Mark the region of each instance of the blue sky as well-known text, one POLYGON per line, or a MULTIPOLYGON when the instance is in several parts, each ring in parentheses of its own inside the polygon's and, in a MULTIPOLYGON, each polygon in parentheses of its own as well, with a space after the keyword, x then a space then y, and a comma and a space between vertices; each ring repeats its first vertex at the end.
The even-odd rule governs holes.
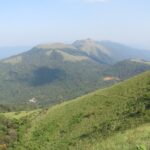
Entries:
POLYGON ((71 42, 77 39, 81 39, 90 38, 97 40, 109 40, 124 43, 133 46, 137 47, 150 49, 150 0, 0 0, 0 47, 31 47, 35 45, 41 43, 62 41, 60 42, 71 42))

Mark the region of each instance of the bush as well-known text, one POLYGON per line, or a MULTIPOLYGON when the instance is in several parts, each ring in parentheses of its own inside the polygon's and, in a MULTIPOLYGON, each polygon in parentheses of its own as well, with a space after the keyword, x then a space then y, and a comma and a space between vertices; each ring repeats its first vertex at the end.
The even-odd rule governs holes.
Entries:
POLYGON ((147 150, 146 146, 144 145, 137 145, 136 149, 139 150, 147 150))

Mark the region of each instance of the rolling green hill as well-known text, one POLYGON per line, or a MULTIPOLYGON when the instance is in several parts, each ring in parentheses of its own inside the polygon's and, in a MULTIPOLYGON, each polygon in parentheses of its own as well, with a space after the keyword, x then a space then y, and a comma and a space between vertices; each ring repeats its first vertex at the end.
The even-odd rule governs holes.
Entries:
POLYGON ((112 65, 106 69, 104 70, 103 75, 104 76, 109 76, 116 77, 121 80, 124 80, 131 77, 141 73, 142 72, 147 71, 145 70, 150 70, 150 62, 146 61, 148 62, 141 60, 135 59, 131 60, 133 59, 126 59, 128 60, 124 60, 117 63, 113 65, 112 65))
MULTIPOLYGON (((45 49, 33 48, 32 50, 26 53, 3 60, 0 63, 0 91, 1 89, 0 98, 0 104, 24 104, 29 103, 33 98, 37 100, 35 105, 43 105, 57 103, 64 100, 70 99, 88 92, 96 88, 100 87, 100 81, 97 80, 101 77, 101 72, 106 66, 102 64, 99 64, 87 57, 77 54, 70 54, 62 50, 52 49, 45 49)), ((71 49, 69 52, 71 53, 71 49)))
POLYGON ((87 150, 100 149, 103 147, 104 150, 113 150, 111 149, 119 150, 120 148, 123 150, 137 150, 148 147, 149 145, 148 141, 150 140, 149 134, 150 110, 150 71, 144 73, 133 78, 106 89, 96 91, 87 95, 78 98, 74 100, 57 105, 42 112, 27 123, 27 124, 24 128, 24 125, 20 126, 19 130, 19 138, 16 143, 12 147, 12 149, 19 150, 43 150, 47 149, 58 150, 87 150), (134 137, 131 136, 136 132, 134 137), (119 138, 119 142, 115 140, 119 138))

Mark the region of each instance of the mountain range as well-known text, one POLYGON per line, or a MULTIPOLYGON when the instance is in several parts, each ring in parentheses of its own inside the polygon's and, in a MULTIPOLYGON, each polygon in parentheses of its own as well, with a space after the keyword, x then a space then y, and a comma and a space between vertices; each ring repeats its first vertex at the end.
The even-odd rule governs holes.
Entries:
POLYGON ((53 104, 57 103, 77 97, 100 88, 103 88, 126 79, 140 73, 150 69, 150 52, 148 51, 140 50, 126 46, 120 44, 107 41, 94 41, 90 39, 84 40, 78 40, 71 44, 58 43, 37 45, 30 50, 21 54, 4 59, 0 61, 0 104, 25 105, 41 106, 49 104, 53 104))

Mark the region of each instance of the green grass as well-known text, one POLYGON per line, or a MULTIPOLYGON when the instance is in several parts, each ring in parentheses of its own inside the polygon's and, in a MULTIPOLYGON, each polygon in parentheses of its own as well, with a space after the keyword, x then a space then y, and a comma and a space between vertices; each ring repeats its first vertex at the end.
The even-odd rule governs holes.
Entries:
POLYGON ((95 143, 95 146, 92 148, 95 150, 100 150, 98 149, 107 150, 149 150, 150 148, 150 124, 144 124, 146 125, 142 125, 139 127, 134 129, 126 130, 128 131, 118 133, 113 136, 110 137, 106 139, 99 143, 95 143))
MULTIPOLYGON (((126 143, 125 150, 130 150, 130 147, 133 147, 133 150, 144 144, 142 137, 144 137, 148 129, 148 124, 146 125, 145 130, 141 135, 137 133, 137 139, 133 137, 131 145, 127 142, 126 137, 129 137, 131 133, 139 129, 140 125, 144 129, 143 125, 150 122, 150 71, 136 77, 126 81, 107 89, 99 90, 95 92, 78 98, 69 102, 62 103, 42 112, 36 117, 30 121, 26 127, 20 127, 19 132, 21 136, 18 141, 14 145, 14 150, 43 150, 47 149, 54 150, 94 150, 103 146, 107 143, 107 139, 110 143, 110 147, 115 144, 118 149, 126 143), (115 143, 115 139, 119 138, 119 136, 122 136, 118 142, 118 147, 115 143)), ((150 140, 149 134, 147 137, 147 141, 150 140)), ((109 142, 105 149, 109 148, 109 142)))
POLYGON ((15 112, 1 113, 2 114, 7 118, 10 119, 22 119, 20 118, 26 117, 33 114, 37 113, 41 110, 39 109, 31 111, 25 111, 15 112))

